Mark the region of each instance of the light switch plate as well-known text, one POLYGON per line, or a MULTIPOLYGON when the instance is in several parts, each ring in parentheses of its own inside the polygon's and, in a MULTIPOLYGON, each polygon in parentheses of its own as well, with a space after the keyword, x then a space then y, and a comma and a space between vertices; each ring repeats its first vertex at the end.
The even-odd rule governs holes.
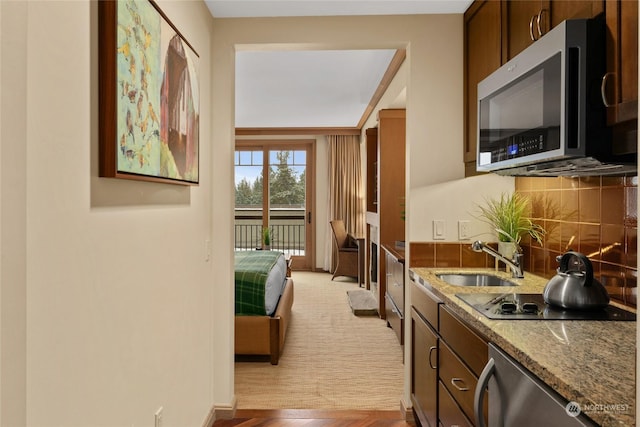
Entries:
POLYGON ((466 220, 459 220, 458 223, 458 236, 459 240, 466 240, 470 239, 471 235, 470 230, 470 221, 466 220))

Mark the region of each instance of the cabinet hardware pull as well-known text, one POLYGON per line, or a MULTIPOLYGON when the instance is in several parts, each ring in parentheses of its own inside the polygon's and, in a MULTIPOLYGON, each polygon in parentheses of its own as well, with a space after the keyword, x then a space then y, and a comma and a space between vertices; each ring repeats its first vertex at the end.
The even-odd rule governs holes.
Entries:
POLYGON ((538 34, 538 39, 543 36, 543 33, 541 27, 541 18, 546 10, 546 9, 542 8, 539 12, 536 19, 536 23, 538 34))
POLYGON ((536 41, 536 39, 534 33, 534 26, 533 28, 535 17, 537 16, 533 15, 530 20, 529 25, 529 32, 530 38, 532 41, 536 41))
POLYGON ((436 346, 431 346, 429 350, 428 362, 431 369, 437 369, 437 366, 434 366, 432 363, 432 354, 434 350, 438 350, 436 346))
POLYGON ((461 378, 455 378, 455 377, 451 379, 451 383, 454 387, 460 391, 464 392, 469 390, 469 389, 465 384, 463 379, 461 378), (458 382, 462 384, 462 387, 457 384, 458 382))
POLYGON ((601 86, 601 95, 603 103, 605 107, 610 107, 613 105, 608 102, 606 94, 606 85, 609 77, 614 75, 614 73, 612 72, 606 72, 602 79, 601 86))

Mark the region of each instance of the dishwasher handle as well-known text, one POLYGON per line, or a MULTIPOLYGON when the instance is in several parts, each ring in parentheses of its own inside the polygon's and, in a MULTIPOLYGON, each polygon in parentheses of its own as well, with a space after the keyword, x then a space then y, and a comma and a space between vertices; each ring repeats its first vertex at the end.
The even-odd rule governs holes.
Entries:
POLYGON ((484 368, 478 380, 474 395, 474 411, 476 419, 476 425, 479 427, 486 427, 484 420, 483 407, 483 401, 488 383, 491 377, 495 372, 495 363, 493 358, 490 358, 484 368))

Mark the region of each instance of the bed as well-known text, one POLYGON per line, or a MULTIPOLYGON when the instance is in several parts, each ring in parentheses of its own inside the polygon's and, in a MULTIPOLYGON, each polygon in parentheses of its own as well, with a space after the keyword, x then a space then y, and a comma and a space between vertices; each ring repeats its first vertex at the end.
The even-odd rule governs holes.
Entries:
POLYGON ((287 274, 287 264, 283 254, 276 251, 235 251, 235 354, 237 360, 261 360, 268 358, 273 365, 277 365, 284 346, 287 328, 290 320, 294 294, 293 281, 287 274))

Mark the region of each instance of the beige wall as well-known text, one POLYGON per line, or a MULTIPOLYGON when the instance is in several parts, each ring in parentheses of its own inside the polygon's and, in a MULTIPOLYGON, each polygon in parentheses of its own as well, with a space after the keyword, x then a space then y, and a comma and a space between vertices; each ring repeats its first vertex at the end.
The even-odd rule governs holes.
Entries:
POLYGON ((97 32, 97 2, 0 2, 2 85, 0 159, 1 204, 0 241, 2 250, 0 283, 1 307, 0 424, 42 426, 152 426, 156 409, 164 406, 164 425, 201 425, 212 406, 218 354, 214 352, 213 299, 216 286, 213 263, 205 260, 204 240, 212 237, 212 200, 220 197, 212 183, 211 164, 211 45, 212 21, 203 3, 160 1, 161 7, 200 53, 201 185, 193 188, 97 178, 98 105, 97 32))

